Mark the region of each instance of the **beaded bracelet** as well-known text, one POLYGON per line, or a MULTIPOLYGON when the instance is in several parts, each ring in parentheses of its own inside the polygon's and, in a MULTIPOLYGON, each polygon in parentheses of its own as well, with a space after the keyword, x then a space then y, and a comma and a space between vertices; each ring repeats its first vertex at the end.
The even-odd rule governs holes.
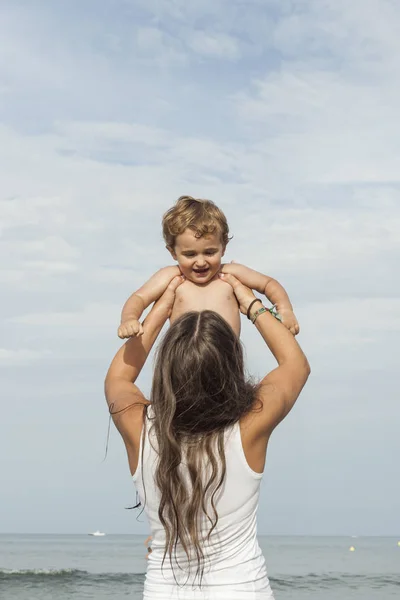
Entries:
POLYGON ((273 305, 272 307, 268 309, 263 306, 255 312, 253 316, 251 318, 252 323, 254 324, 256 320, 259 315, 265 312, 270 312, 272 316, 273 316, 282 323, 282 318, 280 314, 278 313, 276 309, 276 305, 273 305))
POLYGON ((263 306, 257 310, 253 315, 251 319, 251 322, 254 324, 259 315, 263 313, 268 312, 268 309, 267 309, 263 306))

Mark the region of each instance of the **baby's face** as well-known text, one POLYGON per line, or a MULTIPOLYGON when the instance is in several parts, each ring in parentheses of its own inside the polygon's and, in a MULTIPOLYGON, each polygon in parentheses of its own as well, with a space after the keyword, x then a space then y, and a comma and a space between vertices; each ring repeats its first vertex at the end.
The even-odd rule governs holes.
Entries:
POLYGON ((169 250, 174 259, 178 261, 179 267, 182 273, 187 279, 196 283, 206 283, 212 279, 220 269, 222 259, 225 249, 222 243, 219 232, 207 235, 199 238, 195 236, 195 232, 188 228, 181 234, 176 237, 175 247, 169 250))

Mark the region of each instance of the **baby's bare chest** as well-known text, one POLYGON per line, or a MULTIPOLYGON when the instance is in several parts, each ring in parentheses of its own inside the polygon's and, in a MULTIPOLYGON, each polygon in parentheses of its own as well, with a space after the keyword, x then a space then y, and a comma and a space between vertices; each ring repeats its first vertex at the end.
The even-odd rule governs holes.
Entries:
POLYGON ((195 311, 212 310, 219 314, 231 325, 235 332, 239 335, 240 331, 240 315, 238 305, 232 289, 230 285, 219 280, 214 280, 204 286, 198 286, 187 280, 177 288, 175 301, 171 317, 171 323, 186 312, 195 311))

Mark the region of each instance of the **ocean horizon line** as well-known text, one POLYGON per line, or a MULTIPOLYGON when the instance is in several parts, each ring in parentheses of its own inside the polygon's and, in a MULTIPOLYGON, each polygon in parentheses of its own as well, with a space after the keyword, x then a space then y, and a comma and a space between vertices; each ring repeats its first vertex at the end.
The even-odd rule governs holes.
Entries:
MULTIPOLYGON (((330 538, 389 538, 400 539, 400 531, 399 534, 381 534, 339 533, 341 534, 325 533, 312 534, 304 533, 259 533, 257 537, 259 538, 268 537, 287 537, 330 538)), ((42 532, 38 531, 34 532, 10 531, 0 531, 0 535, 49 536, 81 536, 92 535, 93 532, 89 531, 65 532, 42 532)), ((105 532, 105 536, 143 537, 144 538, 148 537, 149 533, 137 533, 105 532)))

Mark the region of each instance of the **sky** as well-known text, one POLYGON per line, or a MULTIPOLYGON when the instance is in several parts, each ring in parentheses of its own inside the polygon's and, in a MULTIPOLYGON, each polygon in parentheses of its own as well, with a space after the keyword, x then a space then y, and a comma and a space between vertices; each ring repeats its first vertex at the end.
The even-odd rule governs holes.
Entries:
MULTIPOLYGON (((43 1, 3 0, 0 9, 2 52, 0 67, 0 278, 1 300, 0 347, 1 408, 0 433, 0 532, 83 533, 99 529, 109 533, 147 533, 145 516, 125 509, 136 501, 122 442, 112 428, 107 459, 103 462, 108 424, 102 381, 120 342, 116 334, 122 306, 127 297, 158 268, 172 263, 161 236, 161 216, 183 193, 213 200, 225 212, 233 236, 225 256, 276 278, 287 289, 302 329, 298 339, 312 366, 312 374, 294 409, 271 437, 260 499, 259 530, 261 534, 316 535, 400 535, 399 431, 400 235, 400 4, 393 0, 99 0, 43 1)), ((275 364, 256 330, 243 320, 242 333, 248 371, 255 377, 264 376, 275 364)), ((150 359, 137 384, 149 395, 153 367, 150 359)))

